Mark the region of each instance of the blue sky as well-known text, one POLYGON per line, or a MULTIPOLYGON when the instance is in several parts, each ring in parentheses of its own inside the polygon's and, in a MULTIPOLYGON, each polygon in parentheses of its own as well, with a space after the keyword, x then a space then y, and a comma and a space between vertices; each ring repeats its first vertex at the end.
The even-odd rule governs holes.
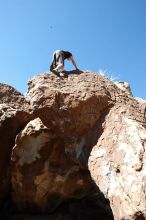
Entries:
MULTIPOLYGON (((105 71, 110 75, 117 77, 119 81, 127 81, 131 86, 134 96, 140 97, 146 100, 146 10, 146 0, 0 0, 0 82, 11 85, 24 94, 27 90, 27 81, 35 75, 49 70, 52 54, 57 49, 68 50, 72 52, 80 70, 90 70, 96 72, 101 69, 105 71)), ((66 62, 66 70, 72 70, 73 66, 66 62)))

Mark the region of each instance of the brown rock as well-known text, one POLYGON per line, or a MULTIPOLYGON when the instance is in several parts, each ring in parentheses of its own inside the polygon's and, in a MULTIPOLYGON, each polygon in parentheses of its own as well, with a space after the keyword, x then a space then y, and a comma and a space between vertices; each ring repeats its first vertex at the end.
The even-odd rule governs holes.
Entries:
POLYGON ((15 89, 10 86, 4 84, 0 84, 0 179, 1 177, 0 186, 0 203, 4 200, 11 188, 10 187, 10 160, 12 148, 14 146, 16 134, 19 132, 32 117, 30 117, 29 108, 29 106, 25 99, 23 95, 16 91, 15 89))
POLYGON ((130 96, 127 90, 118 87, 105 77, 98 74, 96 75, 89 72, 84 72, 77 77, 72 75, 62 79, 54 77, 47 73, 39 75, 29 82, 29 89, 26 97, 30 102, 34 113, 38 115, 46 126, 49 127, 63 140, 65 151, 75 163, 79 162, 81 166, 85 167, 88 160, 89 170, 93 179, 99 188, 110 201, 115 219, 132 219, 140 213, 145 214, 145 205, 144 199, 145 193, 143 190, 143 184, 142 180, 145 179, 143 160, 144 156, 145 130, 146 120, 144 116, 145 106, 130 96), (137 191, 139 192, 138 197, 138 203, 136 200, 137 191), (142 134, 138 133, 138 130, 142 130, 142 134), (130 193, 132 183, 133 188, 131 193, 130 193), (91 148, 92 150, 90 156, 89 155, 91 148), (136 134, 136 139, 133 138, 136 134))
POLYGON ((143 109, 139 108, 139 104, 134 100, 129 99, 129 103, 125 105, 123 103, 115 105, 110 111, 108 115, 106 116, 103 127, 103 132, 99 139, 97 143, 93 148, 90 155, 88 162, 89 169, 92 177, 100 189, 109 200, 111 205, 114 217, 115 220, 119 220, 126 219, 130 220, 135 219, 145 219, 146 215, 146 194, 145 192, 146 184, 145 180, 146 176, 146 156, 145 152, 146 144, 146 131, 145 127, 146 123, 144 116, 143 117, 144 105, 143 109))
POLYGON ((117 86, 119 88, 127 94, 127 95, 132 96, 132 92, 130 86, 127 82, 115 82, 115 83, 117 86))
POLYGON ((116 86, 105 78, 99 75, 95 75, 91 73, 85 72, 78 77, 73 75, 72 74, 62 80, 59 78, 54 77, 46 73, 41 75, 37 76, 29 82, 29 89, 26 97, 30 102, 34 113, 38 115, 46 126, 50 126, 52 127, 63 136, 76 134, 76 133, 81 135, 87 132, 95 123, 100 117, 104 110, 110 106, 113 102, 111 98, 110 89, 115 90, 116 86))
MULTIPOLYGON (((11 154, 11 147, 14 142, 14 136, 17 134, 15 145, 13 149, 12 160, 12 189, 13 199, 17 207, 21 210, 48 212, 55 210, 62 201, 67 201, 72 198, 79 199, 90 193, 92 183, 90 173, 96 188, 94 195, 97 199, 94 205, 97 203, 106 213, 110 213, 110 219, 113 219, 108 200, 109 200, 115 220, 146 219, 146 195, 145 190, 146 174, 146 155, 145 151, 146 143, 146 102, 141 100, 137 100, 132 97, 129 88, 127 84, 117 85, 105 77, 99 74, 94 74, 88 71, 82 73, 77 75, 78 71, 74 71, 64 77, 57 77, 50 73, 41 74, 29 81, 29 88, 26 97, 31 106, 33 112, 38 118, 28 123, 24 129, 18 134, 19 131, 11 125, 18 124, 24 126, 28 118, 22 122, 22 119, 16 117, 18 113, 12 102, 8 108, 9 110, 4 118, 9 118, 7 114, 12 115, 13 110, 10 111, 10 106, 16 111, 14 123, 3 125, 3 137, 8 129, 8 136, 12 142, 4 140, 11 154), (107 198, 106 203, 103 199, 104 196, 107 198), (101 199, 102 192, 104 195, 101 199), (15 132, 10 132, 10 129, 15 132)), ((83 208, 81 211, 78 216, 83 216, 83 208)), ((27 104, 25 103, 19 113, 27 104)), ((105 218, 101 215, 100 219, 107 219, 105 218)), ((9 99, 3 99, 9 103, 9 99)), ((23 111, 24 116, 27 113, 23 111)), ((19 96, 20 101, 22 97, 18 95, 19 96)))
POLYGON ((47 73, 37 76, 29 82, 29 90, 26 96, 27 99, 30 103, 35 115, 37 115, 41 118, 42 122, 38 119, 29 123, 16 140, 16 144, 13 150, 13 154, 12 158, 13 162, 12 174, 13 196, 15 203, 21 210, 24 209, 34 210, 34 207, 38 207, 38 210, 45 211, 52 211, 64 200, 74 198, 78 199, 83 197, 88 194, 91 186, 91 180, 87 166, 87 155, 90 150, 91 144, 84 150, 88 138, 86 136, 91 136, 90 132, 101 116, 114 102, 109 91, 111 90, 116 91, 116 86, 105 78, 99 75, 95 75, 91 73, 85 72, 78 77, 73 75, 68 76, 68 78, 57 78, 52 75, 47 73), (46 137, 40 140, 45 131, 46 137), (39 131, 35 131, 39 125, 39 131), (34 158, 31 162, 30 158, 34 158))
POLYGON ((16 143, 13 149, 12 160, 12 177, 13 199, 15 203, 20 210, 24 210, 36 212, 50 212, 54 210, 62 201, 73 198, 77 199, 82 198, 89 193, 91 181, 88 170, 83 169, 79 164, 74 163, 73 158, 68 157, 65 151, 65 145, 64 140, 56 134, 51 130, 53 129, 45 127, 39 118, 30 121, 21 133, 17 136, 16 143))
POLYGON ((16 104, 16 107, 18 104, 19 108, 22 102, 23 108, 25 104, 28 108, 28 105, 26 101, 24 96, 22 94, 12 87, 6 84, 4 84, 0 83, 0 104, 12 104, 12 105, 16 104))

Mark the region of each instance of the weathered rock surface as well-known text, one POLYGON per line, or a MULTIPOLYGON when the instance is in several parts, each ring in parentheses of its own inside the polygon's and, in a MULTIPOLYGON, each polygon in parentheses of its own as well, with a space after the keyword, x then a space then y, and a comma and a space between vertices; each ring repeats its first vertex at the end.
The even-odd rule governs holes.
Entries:
MULTIPOLYGON (((4 143, 0 149, 6 160, 0 164, 1 175, 3 170, 1 167, 5 167, 6 173, 10 179, 9 165, 11 156, 12 197, 16 207, 25 212, 29 210, 31 212, 50 212, 55 210, 63 201, 67 202, 70 215, 70 219, 93 219, 138 220, 146 219, 146 194, 145 190, 146 168, 146 155, 145 151, 146 143, 146 101, 139 99, 134 99, 128 84, 124 83, 116 84, 100 74, 95 74, 88 71, 83 72, 78 75, 79 71, 73 71, 59 78, 50 73, 39 74, 30 81, 28 91, 25 98, 12 89, 10 98, 5 94, 10 94, 11 87, 3 85, 0 95, 4 103, 1 103, 1 143, 4 143), (82 205, 71 205, 70 199, 82 199, 82 205), (33 119, 29 111, 30 107, 33 115, 33 119)), ((51 217, 55 219, 60 217, 51 217)))
POLYGON ((146 219, 146 194, 145 190, 146 186, 146 155, 145 151, 146 147, 146 119, 144 116, 144 112, 145 106, 138 103, 133 99, 131 101, 130 98, 128 103, 116 104, 110 111, 106 117, 103 123, 103 130, 102 134, 98 140, 97 144, 92 149, 88 162, 89 169, 92 177, 100 189, 109 200, 114 214, 114 219, 119 220, 126 219, 130 220, 135 219, 146 219))
POLYGON ((145 215, 145 193, 144 189, 145 169, 144 161, 145 155, 145 133, 146 121, 144 116, 145 104, 141 105, 138 101, 131 97, 130 89, 127 90, 120 87, 119 90, 116 85, 101 75, 93 75, 92 73, 86 72, 77 77, 72 75, 67 78, 62 80, 47 76, 49 74, 39 75, 29 82, 29 90, 27 95, 27 99, 32 98, 30 102, 34 112, 40 117, 45 125, 52 128, 56 132, 64 139, 66 152, 69 152, 76 161, 79 160, 81 164, 86 166, 87 159, 89 155, 88 165, 89 170, 93 179, 101 190, 110 201, 115 219, 135 219, 139 216, 145 215), (90 155, 91 148, 92 150, 90 155))
POLYGON ((105 78, 88 73, 78 76, 71 75, 67 78, 60 79, 46 73, 36 76, 33 80, 29 82, 30 87, 26 97, 30 104, 34 114, 40 118, 29 123, 17 137, 15 147, 13 148, 12 161, 12 175, 13 197, 14 202, 21 210, 26 209, 32 210, 37 207, 39 210, 48 212, 53 210, 64 200, 75 198, 76 199, 82 198, 89 193, 92 186, 91 179, 87 166, 87 160, 88 154, 92 145, 90 139, 92 131, 90 132, 101 116, 113 103, 108 90, 105 85, 109 86, 109 90, 116 90, 117 87, 105 78), (86 146, 87 141, 90 143, 85 150, 81 150, 86 146))
POLYGON ((115 82, 115 83, 118 87, 119 88, 124 91, 127 95, 132 96, 132 92, 130 86, 127 82, 115 82))
POLYGON ((78 199, 83 197, 88 194, 91 187, 91 181, 90 176, 88 171, 82 168, 68 157, 65 151, 64 141, 58 134, 53 132, 52 129, 45 127, 39 118, 30 121, 21 133, 17 136, 16 140, 16 144, 13 149, 12 156, 13 165, 12 168, 12 177, 13 199, 19 208, 22 210, 26 209, 32 211, 37 207, 38 211, 47 212, 54 211, 57 206, 64 200, 74 198, 78 199))
POLYGON ((114 89, 114 85, 109 81, 99 75, 94 75, 88 72, 83 74, 79 77, 71 75, 67 78, 57 78, 48 74, 42 74, 37 76, 29 82, 29 88, 28 92, 26 96, 27 100, 29 100, 34 113, 38 115, 46 126, 50 126, 63 136, 72 136, 73 139, 76 134, 82 135, 87 132, 95 123, 100 117, 104 110, 112 104, 111 99, 110 89, 108 87, 112 87, 111 89, 114 89))
POLYGON ((32 117, 30 115, 29 110, 29 106, 26 101, 23 95, 18 92, 13 88, 10 86, 4 84, 0 84, 0 205, 6 197, 8 193, 11 189, 10 176, 10 162, 12 147, 14 146, 16 134, 23 128, 32 117))

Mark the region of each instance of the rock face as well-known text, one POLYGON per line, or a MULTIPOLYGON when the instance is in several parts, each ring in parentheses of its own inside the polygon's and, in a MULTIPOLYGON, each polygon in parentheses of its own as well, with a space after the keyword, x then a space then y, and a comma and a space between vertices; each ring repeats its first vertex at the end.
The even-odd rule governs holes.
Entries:
POLYGON ((124 91, 127 95, 132 96, 132 92, 130 86, 127 82, 116 82, 114 83, 118 86, 117 87, 124 91))
POLYGON ((65 141, 58 136, 58 134, 53 132, 52 129, 45 127, 39 118, 29 122, 22 132, 18 135, 16 140, 16 144, 13 149, 12 158, 13 163, 12 170, 12 178, 13 194, 13 198, 18 207, 22 210, 27 209, 25 210, 35 211, 38 207, 38 211, 47 212, 54 211, 57 206, 64 200, 74 198, 78 199, 83 197, 88 194, 91 187, 91 180, 88 171, 82 168, 68 157, 66 154, 63 141, 65 141))
POLYGON ((34 113, 40 117, 45 125, 49 127, 50 125, 59 134, 72 139, 76 139, 76 134, 81 135, 86 133, 95 123, 100 117, 106 108, 111 105, 111 95, 109 91, 110 89, 106 88, 106 82, 108 87, 115 87, 107 80, 105 83, 105 79, 87 72, 79 77, 72 75, 67 78, 57 78, 51 77, 47 74, 39 75, 29 82, 29 90, 26 96, 27 100, 29 100, 34 113))
POLYGON ((0 180, 1 178, 0 185, 0 204, 1 204, 11 189, 10 184, 11 186, 10 179, 10 162, 12 147, 14 146, 16 134, 23 128, 32 117, 30 115, 29 110, 29 106, 25 99, 23 95, 18 92, 13 88, 10 86, 4 84, 0 84, 0 180))
MULTIPOLYGON (((13 199, 15 203, 21 210, 30 208, 30 210, 38 208, 38 210, 49 212, 55 209, 62 201, 73 198, 77 199, 85 197, 89 192, 92 186, 92 181, 87 168, 87 152, 82 150, 86 144, 86 139, 90 138, 85 136, 95 124, 106 109, 106 108, 112 104, 110 101, 110 95, 104 85, 104 78, 88 73, 79 78, 73 75, 67 78, 62 79, 46 74, 39 75, 29 82, 29 90, 26 97, 30 104, 34 115, 37 115, 39 118, 29 123, 17 137, 15 147, 13 148, 12 161, 12 185, 14 190, 13 195, 13 199)), ((114 86, 109 81, 109 86, 114 86)))
MULTIPOLYGON (((104 122, 102 123, 103 131, 96 145, 92 149, 88 162, 89 169, 94 180, 106 197, 109 198, 112 209, 114 215, 114 219, 145 219, 146 217, 145 184, 146 172, 145 174, 146 158, 145 150, 146 144, 146 122, 145 111, 146 103, 145 101, 133 99, 129 97, 128 100, 123 97, 119 96, 114 106, 105 118, 104 122)), ((130 94, 126 90, 122 89, 129 96, 130 94)))
POLYGON ((3 91, 0 95, 2 101, 1 106, 1 144, 1 154, 5 159, 0 165, 0 170, 2 178, 6 184, 0 184, 0 190, 4 196, 10 187, 2 188, 10 184, 10 176, 11 174, 12 193, 12 198, 15 205, 18 209, 24 212, 53 212, 64 201, 68 203, 68 208, 72 214, 78 212, 75 217, 69 219, 97 219, 134 220, 146 219, 146 194, 145 190, 146 186, 146 155, 145 151, 146 143, 146 101, 139 99, 134 99, 130 89, 126 83, 115 84, 105 77, 101 75, 86 71, 79 74, 79 71, 73 71, 60 78, 50 73, 39 74, 30 81, 28 91, 25 98, 10 87, 5 85, 1 85, 3 91), (87 201, 82 203, 83 210, 91 210, 92 215, 89 212, 81 211, 81 207, 77 203, 78 209, 73 205, 69 205, 71 199, 82 199, 87 201), (101 214, 97 217, 97 209, 102 210, 101 214), (2 175, 3 166, 5 175, 2 175), (7 94, 11 93, 11 99, 7 94), (91 209, 90 203, 94 204, 91 209), (9 170, 11 163, 11 173, 9 170))
POLYGON ((146 194, 145 190, 146 186, 146 155, 145 151, 146 145, 146 118, 144 117, 144 113, 145 105, 142 106, 133 99, 129 99, 129 102, 116 103, 114 107, 110 110, 109 114, 105 117, 105 121, 103 123, 103 132, 98 140, 97 144, 93 147, 88 161, 88 164, 91 175, 94 180, 106 197, 109 198, 113 213, 116 220, 123 219, 146 219, 146 194))

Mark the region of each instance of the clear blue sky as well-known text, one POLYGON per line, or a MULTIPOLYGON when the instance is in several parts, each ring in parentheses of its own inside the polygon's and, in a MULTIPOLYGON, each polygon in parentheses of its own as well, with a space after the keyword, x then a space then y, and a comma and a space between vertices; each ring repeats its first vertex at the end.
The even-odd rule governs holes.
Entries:
MULTIPOLYGON (((146 0, 0 0, 0 82, 10 84, 24 94, 27 90, 27 81, 37 74, 48 71, 51 60, 52 54, 56 49, 68 50, 72 52, 79 68, 83 70, 91 70, 96 72, 100 69, 105 70, 114 76, 118 76, 120 81, 127 81, 131 86, 134 95, 146 99, 146 0)), ((68 63, 65 69, 70 70, 74 68, 68 63)))

